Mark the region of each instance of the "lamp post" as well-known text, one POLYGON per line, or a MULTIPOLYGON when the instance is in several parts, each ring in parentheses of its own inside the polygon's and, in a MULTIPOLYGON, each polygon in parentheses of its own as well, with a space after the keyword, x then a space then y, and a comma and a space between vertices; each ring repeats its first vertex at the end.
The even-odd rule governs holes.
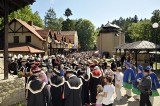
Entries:
POLYGON ((155 68, 157 72, 157 29, 159 26, 159 24, 157 23, 153 23, 152 27, 153 27, 154 30, 155 28, 155 42, 156 46, 155 50, 156 48, 155 59, 156 64, 155 68))

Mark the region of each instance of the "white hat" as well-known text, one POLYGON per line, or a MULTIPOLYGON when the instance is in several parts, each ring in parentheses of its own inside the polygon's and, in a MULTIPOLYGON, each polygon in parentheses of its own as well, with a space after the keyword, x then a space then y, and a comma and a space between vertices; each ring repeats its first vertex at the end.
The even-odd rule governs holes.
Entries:
POLYGON ((18 57, 16 56, 15 54, 13 57, 14 59, 18 57))
POLYGON ((50 56, 53 58, 51 59, 55 59, 56 58, 55 55, 50 56))
POLYGON ((0 57, 3 57, 3 54, 0 54, 0 57))
POLYGON ((27 56, 26 55, 21 59, 26 60, 27 60, 27 56))
POLYGON ((11 60, 14 61, 15 59, 14 60, 13 56, 11 60))
POLYGON ((96 66, 95 65, 94 70, 99 70, 99 68, 100 67, 96 66))
POLYGON ((61 58, 64 58, 64 55, 61 55, 61 58))
POLYGON ((13 55, 10 54, 7 56, 11 57, 13 55))
POLYGON ((37 58, 37 61, 41 61, 41 59, 39 58, 37 58))

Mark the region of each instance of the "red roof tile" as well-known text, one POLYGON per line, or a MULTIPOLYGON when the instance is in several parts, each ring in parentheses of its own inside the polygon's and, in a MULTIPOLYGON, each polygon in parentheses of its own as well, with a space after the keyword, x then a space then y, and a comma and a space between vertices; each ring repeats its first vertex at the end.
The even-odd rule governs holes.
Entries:
POLYGON ((49 30, 45 29, 41 30, 36 30, 37 33, 44 39, 46 39, 47 38, 49 34, 49 30))
POLYGON ((11 52, 21 52, 34 53, 42 53, 45 51, 38 49, 40 48, 37 48, 30 44, 26 44, 18 43, 17 44, 13 43, 11 44, 9 44, 8 51, 11 52))

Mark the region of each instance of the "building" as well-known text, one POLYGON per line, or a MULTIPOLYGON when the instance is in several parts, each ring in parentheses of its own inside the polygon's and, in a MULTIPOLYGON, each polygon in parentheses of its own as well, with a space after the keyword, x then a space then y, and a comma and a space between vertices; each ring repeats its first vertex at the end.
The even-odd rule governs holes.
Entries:
MULTIPOLYGON (((77 49, 78 47, 78 38, 77 31, 54 31, 46 29, 41 28, 34 25, 32 21, 26 22, 23 21, 19 19, 13 19, 9 24, 8 44, 9 44, 8 48, 8 52, 11 54, 45 54, 45 55, 49 54, 49 55, 57 53, 63 53, 64 50, 77 49)), ((4 35, 2 31, 0 37, 2 42, 3 37, 2 35, 4 35)), ((0 45, 1 49, 3 47, 2 43, 0 45)), ((3 51, 4 50, 0 50, 1 54, 3 51)))
POLYGON ((100 53, 104 54, 109 53, 109 56, 113 55, 114 49, 116 47, 119 45, 124 44, 125 42, 125 37, 123 32, 122 32, 120 27, 114 24, 108 23, 104 26, 103 26, 99 33, 99 35, 97 37, 97 48, 100 52, 100 53))
POLYGON ((45 51, 45 46, 46 40, 41 37, 37 32, 36 30, 41 30, 43 29, 36 26, 34 26, 32 21, 30 21, 27 23, 19 19, 14 19, 9 23, 8 38, 8 52, 12 54, 33 54, 37 53, 35 54, 44 53, 45 51))
POLYGON ((54 54, 58 53, 62 54, 63 53, 65 54, 66 52, 71 51, 71 52, 77 50, 78 50, 78 38, 77 31, 61 31, 52 33, 51 31, 52 35, 52 41, 53 39, 52 43, 52 47, 53 51, 54 54))

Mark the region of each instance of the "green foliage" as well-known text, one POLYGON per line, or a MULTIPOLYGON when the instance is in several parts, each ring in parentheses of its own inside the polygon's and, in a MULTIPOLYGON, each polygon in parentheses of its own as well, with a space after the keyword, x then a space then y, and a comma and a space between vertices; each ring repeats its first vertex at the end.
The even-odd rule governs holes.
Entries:
POLYGON ((78 33, 79 43, 81 47, 81 50, 89 50, 93 49, 94 45, 94 42, 96 37, 97 31, 96 33, 95 28, 91 21, 84 19, 79 19, 78 21, 77 19, 76 25, 76 29, 78 33))
POLYGON ((45 28, 54 30, 58 31, 62 30, 62 23, 64 20, 61 16, 58 20, 58 18, 56 18, 56 14, 53 8, 51 8, 46 12, 45 19, 45 28))
POLYGON ((152 23, 156 22, 160 22, 160 10, 154 10, 152 13, 153 17, 152 15, 151 20, 152 23))
POLYGON ((65 14, 64 14, 67 18, 67 20, 69 16, 73 15, 71 10, 68 8, 65 10, 65 14))
POLYGON ((138 20, 138 16, 136 14, 133 18, 131 17, 125 19, 121 17, 117 20, 114 20, 112 23, 116 24, 122 28, 122 31, 126 32, 125 33, 126 42, 131 42, 139 40, 147 40, 155 43, 155 39, 157 39, 157 42, 160 42, 160 26, 157 30, 157 35, 155 35, 155 31, 152 27, 152 24, 155 22, 160 22, 160 10, 157 10, 153 11, 151 19, 142 19, 138 20))
POLYGON ((156 22, 157 23, 159 23, 159 27, 157 29, 153 29, 153 27, 151 33, 153 36, 151 40, 156 43, 155 40, 156 40, 156 38, 158 43, 156 44, 160 44, 160 10, 154 10, 152 13, 153 16, 151 18, 151 22, 152 24, 156 22))
MULTIPOLYGON (((38 12, 32 13, 31 7, 29 6, 27 6, 21 9, 11 13, 8 17, 9 22, 15 18, 20 19, 26 22, 31 21, 33 21, 33 24, 40 27, 43 27, 43 22, 41 18, 40 17, 38 12)), ((3 18, 0 18, 0 29, 4 28, 3 27, 3 18)))
POLYGON ((62 24, 62 31, 74 31, 75 30, 75 26, 76 22, 75 20, 66 19, 66 21, 63 21, 62 24))
POLYGON ((142 21, 137 23, 132 23, 132 25, 128 27, 129 36, 135 41, 142 40, 150 40, 151 36, 150 33, 151 35, 151 28, 152 28, 150 20, 144 20, 146 21, 142 21))

